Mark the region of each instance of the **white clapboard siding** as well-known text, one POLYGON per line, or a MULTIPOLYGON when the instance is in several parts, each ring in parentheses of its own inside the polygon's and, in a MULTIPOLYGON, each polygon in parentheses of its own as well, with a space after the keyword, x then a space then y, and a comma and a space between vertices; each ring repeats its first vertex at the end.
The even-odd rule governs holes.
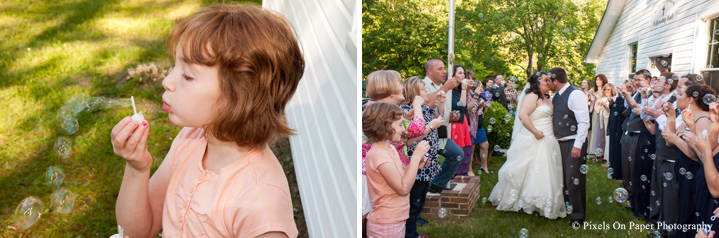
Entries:
POLYGON ((303 50, 306 66, 304 75, 294 96, 287 106, 286 114, 289 125, 297 131, 297 135, 290 138, 293 159, 308 232, 311 237, 356 237, 357 208, 357 157, 358 133, 356 128, 357 122, 358 99, 357 90, 357 28, 352 26, 360 23, 360 6, 356 0, 263 0, 263 7, 276 11, 284 15, 293 26, 303 50))
POLYGON ((631 56, 628 44, 638 42, 637 57, 637 69, 649 69, 653 75, 658 75, 659 71, 651 66, 650 57, 660 56, 664 54, 672 54, 672 60, 671 71, 681 75, 691 72, 696 73, 704 69, 703 65, 706 61, 707 33, 703 32, 708 30, 705 20, 709 17, 719 15, 719 1, 705 0, 675 0, 677 6, 672 20, 655 27, 651 26, 657 11, 661 11, 668 0, 609 0, 607 7, 616 9, 619 5, 623 5, 619 18, 613 20, 606 11, 595 37, 584 61, 597 64, 597 74, 605 74, 611 83, 621 84, 630 73, 631 56))

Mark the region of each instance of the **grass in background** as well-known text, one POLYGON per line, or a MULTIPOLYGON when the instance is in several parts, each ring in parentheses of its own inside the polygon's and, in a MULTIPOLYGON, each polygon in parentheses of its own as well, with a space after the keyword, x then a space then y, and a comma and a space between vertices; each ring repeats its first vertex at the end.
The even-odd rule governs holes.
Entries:
MULTIPOLYGON (((630 223, 639 224, 646 224, 633 216, 631 210, 621 210, 627 203, 609 203, 608 199, 619 186, 619 182, 612 179, 607 178, 607 170, 591 160, 587 161, 588 168, 586 194, 587 209, 586 214, 586 222, 599 225, 603 222, 609 226, 608 230, 599 229, 595 230, 587 229, 574 230, 569 224, 570 220, 569 216, 561 219, 551 220, 535 214, 531 215, 523 212, 510 212, 498 211, 488 200, 484 205, 481 201, 483 197, 488 197, 498 179, 498 171, 506 160, 506 157, 491 157, 489 164, 489 170, 494 172, 495 175, 481 174, 481 184, 479 201, 467 220, 428 219, 429 225, 418 228, 419 233, 433 237, 517 237, 522 228, 526 228, 530 237, 646 237, 647 230, 641 231, 635 228, 629 229, 630 223), (624 229, 616 229, 612 228, 615 222, 625 225, 624 229), (601 204, 596 203, 596 197, 601 197, 601 204)), ((479 176, 478 165, 474 164, 473 169, 479 176)))
MULTIPOLYGON (((119 120, 132 114, 131 108, 83 112, 78 117, 80 128, 74 135, 66 136, 72 140, 72 156, 66 159, 60 158, 53 148, 57 136, 63 136, 59 129, 58 109, 75 94, 84 93, 89 97, 128 98, 132 95, 151 126, 148 148, 154 159, 153 171, 160 165, 170 147, 172 140, 181 128, 172 125, 161 108, 161 96, 164 91, 159 81, 141 82, 136 79, 124 80, 127 69, 142 64, 154 63, 168 69, 173 63, 164 42, 175 19, 190 15, 215 1, 148 1, 142 0, 112 1, 76 0, 54 1, 10 0, 0 2, 0 101, 0 171, 0 238, 16 235, 34 237, 108 237, 117 231, 114 211, 125 162, 113 153, 110 141, 110 131, 119 120), (65 170, 66 177, 62 185, 77 194, 73 213, 65 215, 47 211, 35 225, 24 233, 17 233, 7 227, 13 223, 12 213, 23 198, 30 196, 40 198, 48 209, 52 189, 44 184, 44 173, 51 164, 65 170)), ((300 234, 306 236, 306 228, 297 189, 288 141, 284 140, 272 147, 288 175, 295 208, 295 216, 300 234)), ((254 0, 255 4, 261 4, 261 0, 254 0)))

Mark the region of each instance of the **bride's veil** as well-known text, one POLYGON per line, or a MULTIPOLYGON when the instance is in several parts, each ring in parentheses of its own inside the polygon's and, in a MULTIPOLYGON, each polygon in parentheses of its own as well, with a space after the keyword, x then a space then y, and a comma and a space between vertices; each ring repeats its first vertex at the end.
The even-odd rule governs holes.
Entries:
POLYGON ((510 147, 517 135, 518 131, 519 133, 520 128, 524 128, 518 117, 522 103, 522 102, 527 90, 530 86, 530 84, 527 79, 527 82, 522 90, 520 95, 518 99, 518 103, 515 109, 515 114, 514 123, 512 131, 512 134, 510 142, 510 147))

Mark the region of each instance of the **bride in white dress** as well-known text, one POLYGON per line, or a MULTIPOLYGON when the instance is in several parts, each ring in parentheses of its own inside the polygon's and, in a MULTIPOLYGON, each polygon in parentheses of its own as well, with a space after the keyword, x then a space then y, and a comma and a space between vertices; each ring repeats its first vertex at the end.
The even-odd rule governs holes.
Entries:
POLYGON ((530 77, 519 99, 519 104, 517 108, 519 120, 515 122, 510 146, 506 154, 508 158, 499 171, 498 176, 498 181, 488 199, 502 211, 519 211, 520 209, 529 214, 537 211, 541 215, 550 219, 562 218, 567 215, 563 194, 564 189, 562 164, 559 144, 553 133, 553 106, 548 95, 549 90, 548 83, 549 77, 543 72, 537 72, 530 77))

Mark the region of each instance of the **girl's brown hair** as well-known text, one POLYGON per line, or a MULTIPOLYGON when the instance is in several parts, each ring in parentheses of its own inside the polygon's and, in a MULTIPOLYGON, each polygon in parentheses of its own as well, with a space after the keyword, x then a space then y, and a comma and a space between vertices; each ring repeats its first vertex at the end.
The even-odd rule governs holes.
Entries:
POLYGON ((424 89, 425 85, 424 81, 422 80, 417 76, 413 76, 409 78, 407 78, 403 83, 404 89, 404 93, 405 101, 401 103, 404 105, 412 105, 415 96, 420 95, 420 91, 424 89))
POLYGON ((705 95, 710 94, 715 94, 715 91, 710 87, 708 85, 696 83, 689 83, 685 84, 688 85, 685 91, 687 97, 691 97, 694 98, 694 102, 701 110, 705 111, 709 111, 709 105, 705 104, 703 99, 705 95), (694 96, 694 93, 696 93, 696 96, 694 96))
POLYGON ((380 102, 376 102, 366 107, 362 115, 362 131, 369 141, 377 142, 390 139, 394 132, 391 123, 402 118, 403 112, 398 106, 393 104, 380 102))
POLYGON ((286 137, 294 134, 294 130, 288 127, 284 114, 286 105, 295 92, 304 72, 305 63, 301 49, 290 25, 285 18, 277 13, 252 5, 215 4, 189 17, 178 20, 168 36, 166 43, 173 57, 175 56, 175 46, 179 44, 185 55, 181 60, 189 64, 198 64, 208 66, 218 65, 221 96, 215 120, 206 126, 207 131, 222 141, 233 141, 239 146, 256 148, 282 137, 286 137))

